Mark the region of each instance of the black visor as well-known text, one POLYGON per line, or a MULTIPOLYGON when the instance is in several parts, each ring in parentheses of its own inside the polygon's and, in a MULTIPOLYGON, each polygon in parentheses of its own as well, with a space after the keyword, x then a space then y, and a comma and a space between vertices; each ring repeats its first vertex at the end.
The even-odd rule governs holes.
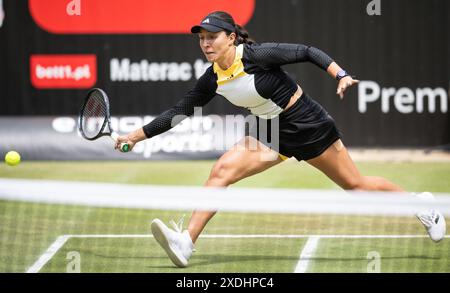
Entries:
POLYGON ((234 26, 220 19, 215 17, 207 16, 200 24, 192 27, 191 30, 192 33, 199 33, 202 28, 210 32, 218 32, 224 30, 231 32, 234 32, 235 30, 234 26))

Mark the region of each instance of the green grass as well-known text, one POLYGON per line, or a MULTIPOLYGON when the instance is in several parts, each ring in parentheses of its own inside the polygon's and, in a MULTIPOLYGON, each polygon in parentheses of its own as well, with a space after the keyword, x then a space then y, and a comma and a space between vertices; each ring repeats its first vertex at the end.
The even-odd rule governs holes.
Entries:
MULTIPOLYGON (((9 167, 4 164, 0 164, 0 177, 7 178, 24 178, 91 181, 142 184, 175 185, 201 185, 205 182, 215 161, 211 161, 127 162, 81 162, 24 162, 16 167, 9 167)), ((450 192, 450 164, 446 163, 356 163, 363 175, 374 176, 382 176, 411 191, 450 192)), ((335 184, 317 170, 305 163, 287 161, 264 172, 238 182, 235 186, 248 187, 304 188, 319 189, 338 189, 335 184)))
POLYGON ((168 260, 166 255, 153 239, 149 238, 121 239, 80 239, 75 238, 70 240, 54 257, 52 261, 41 272, 59 272, 67 266, 66 255, 71 251, 79 251, 81 260, 83 272, 204 272, 290 272, 298 260, 298 252, 291 247, 300 247, 305 243, 305 239, 293 239, 281 241, 275 245, 278 249, 274 250, 274 243, 266 241, 262 242, 258 239, 247 239, 243 241, 239 239, 221 239, 221 245, 227 249, 218 249, 218 239, 202 239, 196 248, 199 253, 193 257, 188 268, 181 270, 174 267, 168 260))
MULTIPOLYGON (((293 272, 306 239, 200 239, 197 243, 195 253, 188 268, 181 270, 174 267, 152 238, 71 238, 43 268, 42 272, 65 272, 68 263, 67 254, 73 250, 81 254, 81 272, 293 272)), ((183 212, 102 208, 37 204, 0 200, 0 272, 23 272, 36 261, 58 236, 68 234, 149 234, 149 221, 157 216, 166 222, 181 217, 183 212)), ((365 272, 368 264, 367 253, 375 250, 381 254, 381 271, 392 272, 450 272, 449 239, 436 244, 426 239, 321 239, 317 250, 311 261, 310 271, 327 272, 365 272)), ((202 185, 208 176, 214 161, 181 161, 177 162, 24 162, 17 167, 0 166, 0 178, 27 178, 61 180, 94 181, 139 184, 176 185, 202 185)), ((422 226, 412 217, 397 218, 325 216, 315 215, 218 213, 206 227, 204 234, 425 234, 422 226)), ((450 192, 450 164, 422 163, 357 163, 363 174, 382 176, 412 191, 450 192)), ((240 182, 234 186, 247 187, 338 189, 336 185, 318 171, 303 163, 287 162, 240 182)))
POLYGON ((408 272, 412 273, 423 272, 450 272, 450 263, 449 257, 450 245, 449 241, 444 241, 437 243, 433 243, 428 239, 422 239, 341 239, 337 241, 334 239, 321 239, 313 261, 310 270, 316 272, 353 272, 360 273, 375 269, 374 259, 370 252, 377 252, 380 257, 380 271, 385 272, 408 272), (343 255, 342 250, 343 247, 351 249, 352 253, 343 255))

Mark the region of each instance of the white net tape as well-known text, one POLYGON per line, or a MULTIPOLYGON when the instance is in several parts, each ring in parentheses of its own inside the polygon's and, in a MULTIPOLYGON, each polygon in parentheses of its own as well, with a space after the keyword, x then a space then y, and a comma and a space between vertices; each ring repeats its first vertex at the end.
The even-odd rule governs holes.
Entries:
POLYGON ((376 192, 362 192, 335 190, 268 189, 250 188, 230 188, 226 189, 182 186, 183 187, 137 185, 64 181, 5 179, 0 179, 0 199, 7 200, 43 203, 105 207, 113 207, 147 209, 194 210, 194 209, 245 212, 319 213, 357 215, 385 215, 410 216, 419 211, 426 208, 437 208, 443 215, 450 215, 450 196, 445 194, 436 194, 433 200, 425 200, 408 193, 376 192))

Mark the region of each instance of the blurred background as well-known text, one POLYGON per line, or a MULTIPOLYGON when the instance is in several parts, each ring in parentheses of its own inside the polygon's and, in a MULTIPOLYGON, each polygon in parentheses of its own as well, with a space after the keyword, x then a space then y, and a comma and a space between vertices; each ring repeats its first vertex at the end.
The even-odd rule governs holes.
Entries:
MULTIPOLYGON (((223 10, 232 14, 257 42, 302 43, 320 48, 361 82, 347 91, 342 101, 336 93, 337 83, 327 73, 310 63, 295 64, 282 67, 333 116, 359 169, 364 175, 384 177, 411 192, 433 191, 444 214, 449 216, 450 170, 450 118, 449 114, 450 80, 450 2, 445 0, 43 0, 0 0, 0 153, 3 157, 10 150, 19 151, 23 162, 14 167, 0 163, 0 272, 179 272, 151 236, 149 222, 158 217, 166 223, 171 219, 182 218, 209 197, 194 202, 190 196, 207 191, 201 189, 218 157, 243 135, 243 123, 246 112, 218 96, 202 109, 202 114, 187 119, 168 132, 141 142, 129 153, 115 152, 111 139, 104 137, 92 142, 85 140, 78 134, 77 118, 86 93, 93 87, 103 88, 110 98, 113 129, 122 134, 135 130, 172 106, 190 90, 208 66, 199 47, 197 36, 190 34, 190 27, 212 11, 223 10)), ((391 203, 398 195, 363 205, 357 197, 349 198, 361 206, 329 200, 329 196, 340 196, 340 188, 316 169, 303 162, 289 161, 233 184, 221 198, 228 209, 214 217, 205 229, 205 237, 195 245, 198 250, 186 272, 450 272, 448 238, 436 244, 430 240, 424 228, 402 202, 391 203)))
MULTIPOLYGON (((342 101, 336 94, 336 82, 314 65, 308 63, 285 66, 285 70, 334 117, 343 133, 343 140, 349 147, 394 148, 449 149, 450 139, 449 96, 450 85, 449 68, 449 3, 445 0, 391 1, 271 0, 249 0, 235 1, 217 0, 173 1, 151 0, 110 1, 28 0, 13 1, 5 0, 2 6, 4 17, 0 31, 0 153, 15 148, 28 160, 115 159, 187 159, 215 158, 224 151, 216 147, 212 138, 217 130, 203 123, 204 136, 195 135, 196 125, 190 118, 180 127, 145 143, 126 156, 109 151, 110 141, 86 142, 76 132, 76 118, 86 92, 93 87, 103 88, 110 97, 114 129, 123 133, 136 129, 176 103, 193 85, 208 66, 200 50, 196 36, 189 33, 189 28, 212 10, 225 10, 234 15, 236 22, 242 24, 258 42, 283 42, 313 45, 328 53, 335 61, 362 82, 349 90, 342 101)), ((211 124, 229 114, 248 114, 219 96, 203 109, 203 118, 211 124)))

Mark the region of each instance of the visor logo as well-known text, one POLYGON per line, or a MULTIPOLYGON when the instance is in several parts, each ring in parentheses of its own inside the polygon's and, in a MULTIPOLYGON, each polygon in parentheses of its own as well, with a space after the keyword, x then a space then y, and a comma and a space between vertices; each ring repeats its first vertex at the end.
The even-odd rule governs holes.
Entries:
POLYGON ((204 20, 203 19, 202 23, 209 23, 209 18, 208 18, 204 20))

